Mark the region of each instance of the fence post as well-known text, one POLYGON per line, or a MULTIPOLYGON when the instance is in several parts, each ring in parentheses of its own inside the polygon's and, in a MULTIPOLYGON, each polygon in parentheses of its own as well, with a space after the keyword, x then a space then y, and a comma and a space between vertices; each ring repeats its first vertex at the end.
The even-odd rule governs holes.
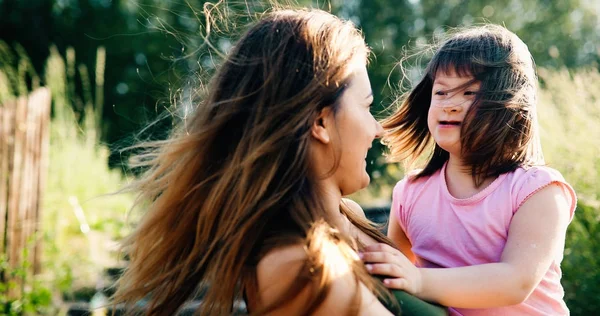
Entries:
POLYGON ((41 197, 44 189, 48 164, 49 128, 51 97, 48 88, 39 88, 26 97, 20 97, 13 101, 7 102, 0 107, 0 137, 0 252, 8 262, 9 271, 19 271, 21 274, 11 275, 2 270, 1 281, 10 285, 7 294, 9 298, 19 298, 23 293, 24 287, 40 269, 41 240, 38 235, 41 216, 41 197))

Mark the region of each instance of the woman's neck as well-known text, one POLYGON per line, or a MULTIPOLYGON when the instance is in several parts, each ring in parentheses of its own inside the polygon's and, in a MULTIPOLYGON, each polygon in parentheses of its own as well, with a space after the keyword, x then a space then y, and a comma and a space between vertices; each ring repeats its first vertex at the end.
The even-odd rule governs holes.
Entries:
POLYGON ((342 218, 343 217, 340 211, 340 205, 342 198, 341 192, 337 186, 333 184, 326 180, 319 185, 318 191, 320 191, 322 199, 322 204, 325 209, 326 215, 333 222, 329 224, 342 228, 342 226, 339 226, 343 223, 342 218))
POLYGON ((471 173, 471 168, 465 165, 460 158, 451 155, 446 166, 445 175, 446 183, 448 190, 452 196, 459 199, 463 199, 471 197, 485 189, 488 185, 494 181, 494 177, 488 177, 477 187, 472 174, 471 173))
POLYGON ((344 215, 340 211, 340 204, 342 201, 342 193, 338 185, 332 182, 330 178, 322 181, 318 185, 318 189, 321 197, 321 201, 326 213, 325 215, 329 222, 329 224, 343 231, 347 231, 348 221, 344 215))

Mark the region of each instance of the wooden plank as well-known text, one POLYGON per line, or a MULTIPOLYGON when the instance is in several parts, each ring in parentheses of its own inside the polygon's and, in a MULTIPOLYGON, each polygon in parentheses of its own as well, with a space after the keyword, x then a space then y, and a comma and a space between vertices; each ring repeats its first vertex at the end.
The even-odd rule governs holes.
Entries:
MULTIPOLYGON (((42 216, 43 216, 42 202, 44 195, 46 185, 49 163, 50 126, 51 95, 50 90, 46 88, 39 88, 41 96, 38 106, 40 107, 39 124, 39 131, 40 143, 39 147, 40 151, 39 159, 38 188, 37 196, 38 197, 35 216, 36 220, 35 225, 35 232, 37 233, 41 231, 42 216)), ((43 239, 41 233, 36 239, 33 263, 34 274, 38 274, 41 273, 41 256, 43 248, 43 239)))
MULTIPOLYGON (((37 234, 39 232, 41 217, 41 200, 46 182, 49 159, 50 115, 51 98, 49 90, 44 87, 33 92, 28 98, 22 97, 12 102, 8 102, 0 107, 0 248, 0 253, 8 256, 9 269, 17 269, 23 266, 24 261, 28 260, 32 265, 25 274, 25 278, 13 277, 10 281, 16 282, 16 287, 11 287, 7 293, 9 298, 16 298, 20 297, 26 285, 41 269, 41 236, 37 234), (23 258, 22 253, 26 247, 29 255, 23 258)), ((0 281, 5 282, 9 281, 7 275, 0 276, 0 281)))
MULTIPOLYGON (((27 255, 21 258, 21 264, 28 261, 30 265, 33 261, 34 237, 35 218, 34 218, 37 194, 37 187, 38 183, 36 175, 38 171, 36 168, 37 152, 36 148, 39 145, 36 139, 39 127, 37 125, 37 116, 39 116, 39 110, 35 103, 39 102, 39 94, 34 93, 29 96, 27 103, 27 108, 25 134, 24 140, 23 165, 21 188, 22 195, 19 208, 22 220, 21 243, 23 250, 27 249, 27 255)), ((33 268, 31 265, 25 272, 25 279, 24 283, 33 278, 33 268)))
MULTIPOLYGON (((12 166, 9 166, 10 174, 9 185, 7 227, 7 243, 9 267, 16 270, 21 262, 21 251, 23 247, 22 238, 22 215, 20 207, 20 203, 21 194, 20 190, 22 178, 23 158, 24 149, 27 108, 27 100, 24 96, 17 100, 14 123, 14 140, 12 166)), ((13 280, 19 285, 16 287, 10 288, 8 294, 9 298, 16 298, 21 296, 22 281, 19 277, 13 280)))
MULTIPOLYGON (((3 196, 5 209, 5 213, 2 217, 3 225, 3 229, 2 240, 3 250, 2 254, 7 257, 9 253, 8 239, 9 233, 7 220, 10 212, 9 201, 10 178, 14 148, 14 118, 17 105, 16 101, 8 102, 4 107, 4 111, 3 124, 2 128, 6 135, 3 139, 4 141, 3 148, 3 155, 6 159, 3 159, 3 170, 2 181, 4 188, 3 196)), ((10 276, 2 274, 2 281, 7 283, 10 276)), ((8 290, 4 294, 8 294, 8 290)))
POLYGON ((8 122, 11 116, 13 104, 9 103, 0 106, 0 255, 5 253, 6 219, 7 211, 8 177, 8 169, 9 157, 8 153, 9 139, 10 136, 8 122))
POLYGON ((6 164, 6 174, 4 175, 6 186, 6 208, 5 237, 5 241, 4 241, 6 248, 3 252, 8 255, 8 239, 9 235, 8 226, 8 217, 10 217, 11 208, 10 191, 12 169, 14 164, 13 162, 14 156, 14 147, 15 137, 14 133, 15 125, 15 113, 17 106, 16 100, 8 104, 5 108, 6 112, 5 121, 5 130, 7 134, 5 148, 4 152, 7 158, 5 162, 6 164))

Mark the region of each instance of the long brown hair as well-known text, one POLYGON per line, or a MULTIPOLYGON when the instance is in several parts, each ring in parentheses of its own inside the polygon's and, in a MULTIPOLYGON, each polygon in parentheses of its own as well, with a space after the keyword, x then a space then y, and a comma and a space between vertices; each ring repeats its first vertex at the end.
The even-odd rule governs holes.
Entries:
POLYGON ((529 166, 544 163, 537 128, 536 102, 537 77, 535 73, 535 65, 526 45, 514 34, 503 27, 495 25, 484 25, 453 31, 437 50, 426 68, 424 77, 402 100, 398 110, 382 122, 385 133, 381 141, 390 148, 389 160, 394 161, 414 162, 418 157, 427 152, 431 154, 424 168, 415 178, 428 176, 440 169, 449 158, 449 153, 434 143, 428 128, 427 121, 434 79, 438 72, 456 71, 459 76, 472 76, 474 81, 480 82, 481 86, 461 126, 461 156, 466 166, 470 167, 476 184, 480 185, 485 178, 514 170, 520 166, 529 166))
MULTIPOLYGON (((322 254, 317 246, 327 239, 346 254, 356 278, 381 294, 383 288, 369 277, 362 264, 350 256, 348 249, 357 249, 352 239, 330 226, 331 220, 325 211, 310 171, 308 156, 311 124, 324 107, 338 108, 337 100, 344 90, 347 77, 347 65, 358 57, 365 61, 369 51, 360 33, 352 24, 320 10, 280 10, 267 14, 242 36, 213 77, 208 89, 208 96, 198 102, 194 112, 167 140, 139 145, 148 150, 138 156, 138 165, 149 169, 133 188, 139 193, 137 205, 148 209, 135 231, 124 241, 124 248, 131 261, 119 282, 114 302, 123 302, 130 306, 145 297, 148 301, 146 313, 150 315, 173 314, 202 287, 206 290, 199 314, 222 315, 231 313, 232 304, 245 284, 255 282, 256 265, 265 254, 275 248, 293 244, 304 244, 307 252, 307 261, 294 286, 273 305, 261 309, 260 313, 272 310, 312 283, 312 298, 306 307, 306 313, 314 312, 327 294, 329 281, 322 254)), ((342 204, 339 209, 359 229, 378 241, 390 243, 385 236, 367 221, 350 211, 342 204)))

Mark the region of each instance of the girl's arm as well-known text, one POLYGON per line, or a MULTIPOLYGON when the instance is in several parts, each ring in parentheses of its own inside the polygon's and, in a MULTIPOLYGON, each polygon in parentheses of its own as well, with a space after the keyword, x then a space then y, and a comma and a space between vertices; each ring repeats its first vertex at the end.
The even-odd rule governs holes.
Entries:
POLYGON ((363 260, 369 263, 370 273, 391 276, 385 283, 389 288, 402 289, 423 299, 437 302, 443 305, 464 308, 485 308, 518 304, 526 299, 540 282, 552 263, 560 254, 564 246, 566 230, 570 219, 570 205, 561 186, 552 184, 546 187, 531 196, 520 208, 513 218, 509 228, 509 235, 500 262, 459 268, 436 269, 416 268, 412 263, 396 250, 386 245, 379 244, 368 247, 366 252, 362 254, 363 260))
POLYGON ((392 209, 390 213, 389 220, 387 236, 390 238, 399 249, 412 263, 416 263, 416 257, 412 251, 412 245, 404 232, 401 227, 398 219, 396 210, 392 209))

